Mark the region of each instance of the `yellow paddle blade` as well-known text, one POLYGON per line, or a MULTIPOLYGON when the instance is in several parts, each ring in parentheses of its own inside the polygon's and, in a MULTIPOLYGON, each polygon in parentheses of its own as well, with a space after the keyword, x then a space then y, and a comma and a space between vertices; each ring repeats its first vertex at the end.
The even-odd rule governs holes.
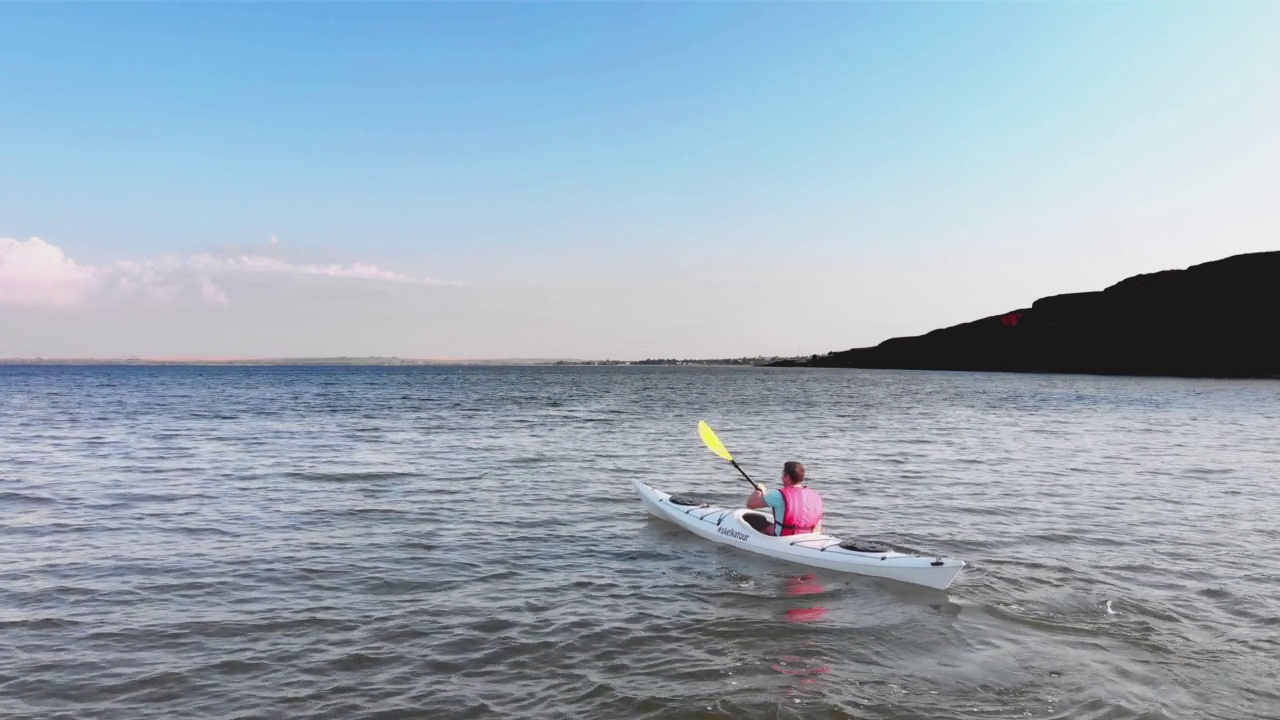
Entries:
POLYGON ((726 461, 733 462, 733 458, 708 424, 704 421, 700 420, 698 426, 699 433, 703 441, 709 449, 726 461))

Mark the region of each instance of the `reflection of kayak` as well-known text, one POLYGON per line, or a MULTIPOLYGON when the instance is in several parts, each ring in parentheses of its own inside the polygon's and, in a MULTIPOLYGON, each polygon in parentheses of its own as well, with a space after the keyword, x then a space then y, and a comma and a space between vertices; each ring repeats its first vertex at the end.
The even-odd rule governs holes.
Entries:
POLYGON ((646 509, 655 516, 669 521, 707 539, 775 558, 826 569, 889 579, 939 589, 946 589, 966 564, 960 560, 900 553, 870 544, 847 541, 822 533, 812 533, 781 537, 762 534, 753 524, 762 525, 773 520, 770 516, 755 510, 720 508, 672 496, 638 481, 633 481, 646 509))

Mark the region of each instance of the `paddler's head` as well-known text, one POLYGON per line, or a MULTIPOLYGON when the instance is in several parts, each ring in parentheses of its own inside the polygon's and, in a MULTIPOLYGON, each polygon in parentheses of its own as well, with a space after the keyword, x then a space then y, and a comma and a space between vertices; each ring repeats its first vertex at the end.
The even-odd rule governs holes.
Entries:
POLYGON ((782 480, 785 486, 800 485, 805 481, 805 469, 804 465, 796 461, 789 461, 784 464, 782 475, 782 480))

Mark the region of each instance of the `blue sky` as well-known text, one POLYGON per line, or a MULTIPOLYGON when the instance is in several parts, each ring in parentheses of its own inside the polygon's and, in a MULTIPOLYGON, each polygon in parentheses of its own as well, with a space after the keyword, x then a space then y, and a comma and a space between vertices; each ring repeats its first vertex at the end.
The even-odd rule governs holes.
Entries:
POLYGON ((1280 5, 1205 3, 74 4, 0 4, 0 244, 0 351, 0 355, 213 355, 386 354, 441 357, 586 357, 719 356, 840 350, 1024 306, 1043 294, 1101 288, 1128 275, 1280 246, 1280 42, 1280 5))

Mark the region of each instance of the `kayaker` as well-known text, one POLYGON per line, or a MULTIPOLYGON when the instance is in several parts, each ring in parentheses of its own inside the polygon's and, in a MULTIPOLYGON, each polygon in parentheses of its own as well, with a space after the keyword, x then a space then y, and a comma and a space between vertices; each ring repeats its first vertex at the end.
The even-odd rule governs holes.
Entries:
POLYGON ((747 498, 747 508, 761 510, 772 509, 774 521, 763 532, 777 536, 793 535, 821 531, 821 523, 823 516, 822 500, 818 493, 804 484, 806 471, 802 463, 789 461, 784 464, 781 478, 782 488, 765 492, 758 489, 747 498))

